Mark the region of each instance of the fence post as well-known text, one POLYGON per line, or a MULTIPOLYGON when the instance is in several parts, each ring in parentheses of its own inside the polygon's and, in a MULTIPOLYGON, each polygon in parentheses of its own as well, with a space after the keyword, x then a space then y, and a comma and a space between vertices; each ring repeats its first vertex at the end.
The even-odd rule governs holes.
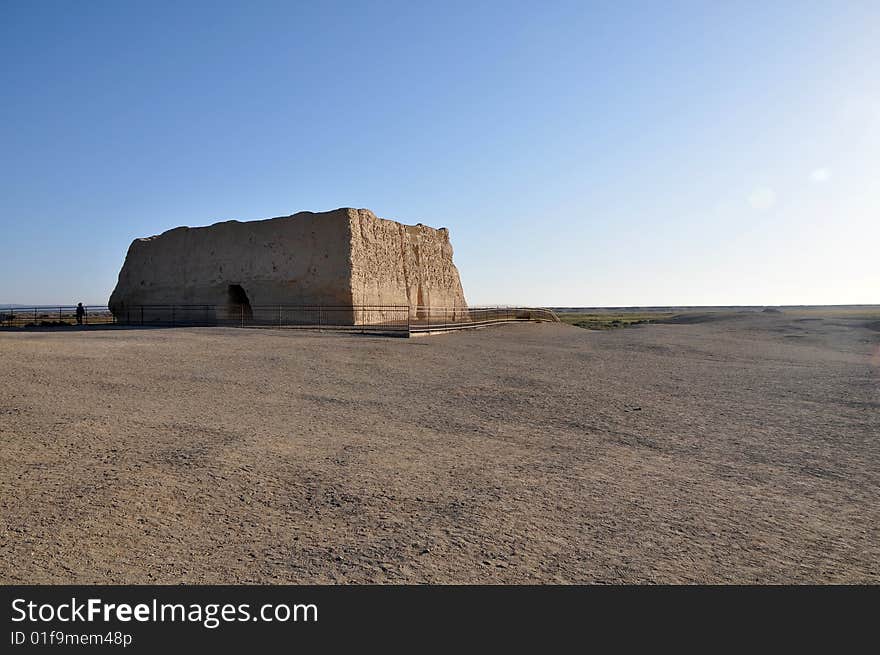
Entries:
POLYGON ((175 325, 175 305, 172 304, 171 309, 171 324, 173 328, 175 325))
POLYGON ((144 310, 143 305, 141 305, 140 310, 140 323, 142 327, 144 324, 144 310))

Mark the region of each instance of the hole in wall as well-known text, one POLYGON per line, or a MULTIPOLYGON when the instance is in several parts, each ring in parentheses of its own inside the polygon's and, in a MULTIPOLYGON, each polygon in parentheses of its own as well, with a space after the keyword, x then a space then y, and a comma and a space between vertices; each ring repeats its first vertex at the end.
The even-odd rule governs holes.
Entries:
POLYGON ((241 317, 248 320, 253 318, 253 311, 247 295, 243 287, 238 284, 230 284, 228 287, 228 310, 230 317, 234 318, 241 317))

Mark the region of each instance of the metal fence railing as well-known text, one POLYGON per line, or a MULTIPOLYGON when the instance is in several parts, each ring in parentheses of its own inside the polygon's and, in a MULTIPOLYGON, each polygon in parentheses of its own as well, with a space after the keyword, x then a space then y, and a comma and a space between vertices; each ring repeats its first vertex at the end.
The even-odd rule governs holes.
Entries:
POLYGON ((239 327, 314 328, 347 331, 397 332, 406 333, 409 327, 407 306, 350 306, 298 305, 139 305, 117 309, 115 315, 118 324, 133 326, 182 327, 187 326, 218 326, 239 327))
POLYGON ((500 323, 523 321, 542 322, 559 322, 559 318, 553 311, 542 308, 508 307, 476 307, 472 308, 424 307, 415 307, 411 313, 410 333, 438 332, 471 328, 500 323))
MULTIPOLYGON (((0 327, 55 327, 74 326, 78 324, 76 306, 36 306, 32 307, 24 307, 0 308, 0 327)), ((116 321, 107 306, 84 306, 85 312, 81 320, 84 325, 112 324, 116 321)))
MULTIPOLYGON (((405 305, 336 306, 302 305, 209 305, 169 304, 165 305, 135 305, 117 308, 112 312, 105 306, 87 306, 81 324, 88 326, 116 324, 120 326, 167 327, 224 326, 235 327, 304 328, 406 335, 456 330, 517 321, 560 321, 555 313, 542 308, 502 307, 412 307, 405 305)), ((78 324, 75 306, 43 306, 0 309, 0 328, 44 328, 74 326, 78 324)))

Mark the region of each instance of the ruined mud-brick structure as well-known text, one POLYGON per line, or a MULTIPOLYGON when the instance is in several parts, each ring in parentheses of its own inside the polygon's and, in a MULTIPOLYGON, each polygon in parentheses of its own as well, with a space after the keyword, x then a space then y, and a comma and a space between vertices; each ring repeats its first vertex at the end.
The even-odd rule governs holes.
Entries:
POLYGON ((131 244, 108 306, 118 319, 125 320, 133 311, 156 314, 168 311, 167 306, 176 306, 179 317, 192 306, 201 306, 206 319, 258 318, 262 311, 268 320, 275 307, 306 306, 333 307, 333 321, 350 325, 388 319, 378 306, 408 306, 414 318, 424 306, 467 309, 447 229, 435 229, 420 224, 411 226, 380 218, 367 209, 343 208, 323 213, 301 212, 290 216, 247 222, 229 221, 198 228, 178 227, 156 236, 138 239, 131 244), (365 305, 375 309, 363 312, 365 305))

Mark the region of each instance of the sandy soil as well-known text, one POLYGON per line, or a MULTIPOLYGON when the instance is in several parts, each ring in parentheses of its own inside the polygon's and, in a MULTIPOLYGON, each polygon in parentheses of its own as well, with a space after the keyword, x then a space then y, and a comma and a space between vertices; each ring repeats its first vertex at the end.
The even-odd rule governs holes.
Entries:
POLYGON ((0 444, 0 583, 663 582, 880 582, 880 332, 858 319, 729 314, 681 323, 596 332, 562 325, 514 325, 411 340, 271 330, 201 329, 0 333, 0 444))

